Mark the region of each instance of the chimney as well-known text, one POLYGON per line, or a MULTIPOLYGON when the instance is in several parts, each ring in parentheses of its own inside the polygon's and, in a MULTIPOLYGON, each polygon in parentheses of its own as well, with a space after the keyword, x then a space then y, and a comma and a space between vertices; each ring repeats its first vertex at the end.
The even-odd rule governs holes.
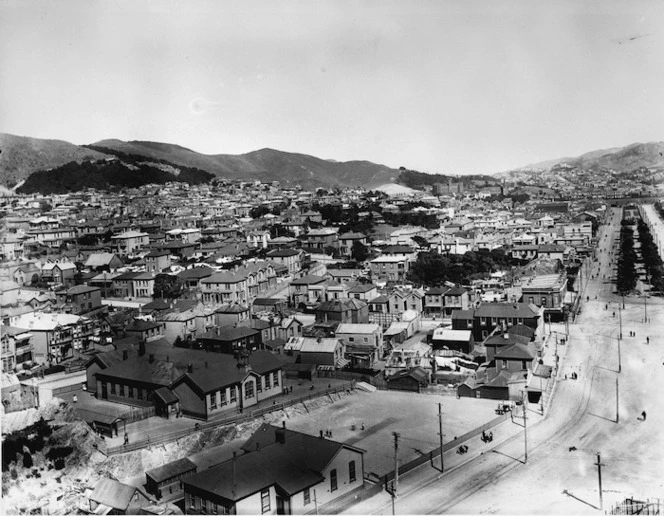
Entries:
POLYGON ((189 373, 193 373, 193 366, 190 362, 187 367, 187 372, 189 373))
POLYGON ((127 360, 128 358, 128 350, 123 350, 122 354, 123 360, 127 360))
POLYGON ((282 423, 282 428, 278 428, 275 432, 276 443, 277 442, 283 444, 285 444, 286 438, 286 423, 284 420, 282 423))
POLYGON ((323 431, 324 430, 320 430, 319 433, 319 438, 322 439, 324 438, 323 431))

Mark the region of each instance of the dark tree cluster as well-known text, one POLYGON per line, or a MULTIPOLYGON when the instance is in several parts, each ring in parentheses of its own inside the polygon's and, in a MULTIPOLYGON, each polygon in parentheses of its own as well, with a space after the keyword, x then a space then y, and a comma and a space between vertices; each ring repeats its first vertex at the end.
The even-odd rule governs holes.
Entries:
POLYGON ((634 249, 633 231, 632 226, 622 225, 620 233, 620 244, 619 255, 617 265, 617 291, 622 294, 627 294, 635 289, 638 276, 636 270, 636 253, 634 249))
POLYGON ((458 284, 466 284, 474 279, 478 279, 493 271, 510 266, 509 256, 501 249, 495 249, 491 251, 483 250, 476 252, 469 251, 463 255, 443 255, 433 252, 420 252, 416 261, 412 264, 407 278, 414 283, 428 287, 439 286, 443 285, 446 281, 458 284))
POLYGON ((659 253, 658 247, 654 240, 649 228, 643 220, 639 220, 638 225, 639 240, 641 244, 641 250, 642 256, 647 273, 653 290, 661 292, 664 291, 664 266, 659 253))

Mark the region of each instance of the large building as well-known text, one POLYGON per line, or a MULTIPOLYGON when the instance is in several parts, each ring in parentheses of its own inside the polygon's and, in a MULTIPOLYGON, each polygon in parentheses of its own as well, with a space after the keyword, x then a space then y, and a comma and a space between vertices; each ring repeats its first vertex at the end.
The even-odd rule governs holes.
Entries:
POLYGON ((244 453, 218 465, 200 472, 183 480, 185 496, 185 514, 301 514, 312 513, 325 504, 362 488, 364 480, 364 450, 320 436, 313 436, 287 429, 284 424, 282 428, 263 423, 243 446, 244 453))

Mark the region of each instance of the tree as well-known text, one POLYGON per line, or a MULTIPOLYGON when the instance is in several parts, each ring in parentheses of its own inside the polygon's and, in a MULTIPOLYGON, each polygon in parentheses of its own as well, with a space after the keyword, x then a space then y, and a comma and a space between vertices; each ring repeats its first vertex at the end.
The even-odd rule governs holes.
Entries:
POLYGON ((155 281, 153 297, 155 298, 166 298, 171 299, 180 297, 183 292, 183 284, 179 277, 172 275, 162 273, 155 276, 155 281))
POLYGON ((427 239, 421 236, 417 235, 410 238, 422 249, 429 249, 430 245, 427 239))
POLYGON ((364 262, 369 256, 369 250, 365 245, 358 241, 354 241, 351 251, 351 258, 357 262, 364 262))

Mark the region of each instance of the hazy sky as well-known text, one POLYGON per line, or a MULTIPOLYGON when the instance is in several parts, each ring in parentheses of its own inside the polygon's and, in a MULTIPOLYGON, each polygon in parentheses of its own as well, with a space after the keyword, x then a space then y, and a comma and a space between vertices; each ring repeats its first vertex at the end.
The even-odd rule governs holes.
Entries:
POLYGON ((631 143, 664 140, 664 1, 443 1, 319 1, 196 1, 60 1, 0 0, 0 131, 33 137, 62 139, 79 144, 110 138, 172 142, 206 153, 241 153, 265 147, 341 160, 362 159, 429 172, 460 173, 494 172, 538 161, 631 143))

